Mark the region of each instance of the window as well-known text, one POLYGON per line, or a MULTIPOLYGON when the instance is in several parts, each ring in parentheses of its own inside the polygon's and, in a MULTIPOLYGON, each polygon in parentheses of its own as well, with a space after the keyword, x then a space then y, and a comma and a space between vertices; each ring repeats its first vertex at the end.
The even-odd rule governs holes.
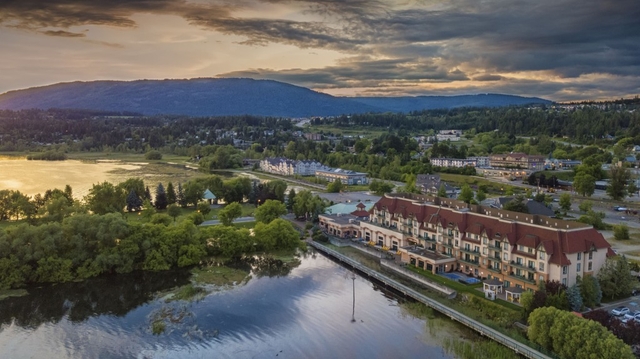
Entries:
POLYGON ((533 254, 534 253, 534 249, 530 247, 528 247, 527 250, 529 254, 533 254))
POLYGON ((577 255, 577 260, 581 260, 581 254, 583 254, 579 252, 577 255))
POLYGON ((479 247, 478 246, 474 246, 474 252, 478 252, 479 254, 479 247))
POLYGON ((589 252, 589 254, 588 259, 591 260, 593 259, 593 252, 589 252))
POLYGON ((568 273, 568 268, 567 266, 563 266, 562 269, 562 274, 565 275, 568 273))
POLYGON ((508 259, 508 253, 504 253, 504 256, 503 257, 506 262, 508 259))
POLYGON ((457 247, 459 245, 458 240, 455 240, 455 246, 457 247))
POLYGON ((517 251, 524 251, 524 247, 522 245, 518 245, 517 249, 519 250, 517 251))
POLYGON ((542 275, 539 276, 539 281, 544 281, 544 276, 542 275))
POLYGON ((483 254, 486 255, 487 253, 487 249, 485 246, 483 249, 483 254))
POLYGON ((488 240, 485 236, 485 238, 483 238, 483 244, 485 244, 485 246, 488 242, 488 240))
POLYGON ((540 271, 544 271, 544 267, 545 267, 543 262, 540 262, 539 265, 539 269, 540 271))
POLYGON ((504 244, 504 249, 507 250, 509 249, 509 244, 507 243, 504 244))
POLYGON ((577 266, 577 272, 579 273, 581 270, 581 263, 578 263, 577 266))
POLYGON ((516 262, 518 265, 522 265, 522 258, 516 258, 516 262))
POLYGON ((528 263, 528 267, 531 268, 535 268, 535 263, 533 261, 529 260, 528 263))
POLYGON ((588 271, 592 271, 592 262, 589 262, 588 265, 588 271))
POLYGON ((541 251, 539 255, 539 259, 544 260, 545 258, 545 252, 541 251))
POLYGON ((562 284, 566 286, 566 282, 567 282, 566 278, 562 278, 562 284))

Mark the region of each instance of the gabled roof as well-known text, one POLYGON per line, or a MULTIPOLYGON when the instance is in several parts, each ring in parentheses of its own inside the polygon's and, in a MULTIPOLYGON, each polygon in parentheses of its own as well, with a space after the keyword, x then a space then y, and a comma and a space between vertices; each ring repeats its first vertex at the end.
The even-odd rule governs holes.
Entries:
POLYGON ((216 199, 217 197, 208 189, 206 189, 203 195, 203 199, 212 200, 216 199))

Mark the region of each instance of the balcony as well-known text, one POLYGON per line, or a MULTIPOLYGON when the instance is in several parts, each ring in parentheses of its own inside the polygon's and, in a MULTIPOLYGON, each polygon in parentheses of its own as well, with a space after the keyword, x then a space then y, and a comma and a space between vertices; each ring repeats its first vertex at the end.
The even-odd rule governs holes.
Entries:
POLYGON ((523 263, 519 263, 515 261, 511 261, 511 263, 510 263, 512 267, 523 269, 529 271, 535 272, 536 270, 535 266, 533 266, 527 265, 523 263))
POLYGON ((461 248, 460 250, 466 253, 467 253, 480 256, 480 252, 479 250, 475 250, 468 248, 461 248))
POLYGON ((479 265, 479 260, 468 259, 464 258, 460 258, 460 262, 461 261, 468 264, 475 265, 479 265))
POLYGON ((490 271, 500 274, 502 273, 500 268, 495 268, 491 266, 490 265, 487 269, 490 271))
POLYGON ((501 258, 499 254, 496 254, 492 257, 489 258, 495 259, 499 261, 501 261, 501 258))
POLYGON ((535 279, 531 279, 527 277, 519 275, 517 275, 514 273, 510 273, 509 276, 518 280, 523 281, 529 283, 536 284, 536 283, 535 279))
POLYGON ((445 241, 441 244, 444 246, 448 248, 453 248, 453 242, 451 241, 445 241))
POLYGON ((488 247, 489 249, 497 251, 501 251, 502 249, 502 247, 501 246, 497 246, 493 244, 489 244, 488 247))

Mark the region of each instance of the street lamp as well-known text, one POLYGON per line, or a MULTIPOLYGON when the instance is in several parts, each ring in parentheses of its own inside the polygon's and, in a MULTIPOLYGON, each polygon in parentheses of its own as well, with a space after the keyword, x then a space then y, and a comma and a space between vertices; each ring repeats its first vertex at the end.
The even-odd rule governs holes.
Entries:
POLYGON ((355 317, 355 282, 356 276, 354 272, 352 272, 351 277, 353 285, 353 293, 352 312, 352 317, 351 322, 354 323, 356 322, 355 317))

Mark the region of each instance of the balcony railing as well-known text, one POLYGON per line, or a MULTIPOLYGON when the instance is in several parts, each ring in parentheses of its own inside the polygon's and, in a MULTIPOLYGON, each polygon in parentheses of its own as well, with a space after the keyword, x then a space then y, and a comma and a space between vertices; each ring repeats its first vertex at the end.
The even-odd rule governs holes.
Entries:
POLYGON ((511 261, 511 266, 526 270, 535 272, 536 270, 535 266, 533 266, 527 265, 523 263, 519 263, 515 261, 511 261))
POLYGON ((461 251, 472 254, 476 255, 480 255, 480 251, 478 250, 467 248, 461 248, 461 251))
POLYGON ((461 258, 460 260, 463 262, 468 263, 474 265, 479 265, 479 260, 475 260, 471 259, 461 258))
POLYGON ((534 284, 536 283, 535 279, 531 279, 527 277, 515 274, 516 273, 510 273, 509 276, 518 280, 519 280, 534 284))
POLYGON ((449 241, 445 241, 441 244, 444 246, 449 248, 453 248, 453 242, 449 241))
POLYGON ((500 268, 496 268, 489 266, 491 267, 486 268, 490 271, 494 272, 499 273, 501 274, 501 270, 500 268))

